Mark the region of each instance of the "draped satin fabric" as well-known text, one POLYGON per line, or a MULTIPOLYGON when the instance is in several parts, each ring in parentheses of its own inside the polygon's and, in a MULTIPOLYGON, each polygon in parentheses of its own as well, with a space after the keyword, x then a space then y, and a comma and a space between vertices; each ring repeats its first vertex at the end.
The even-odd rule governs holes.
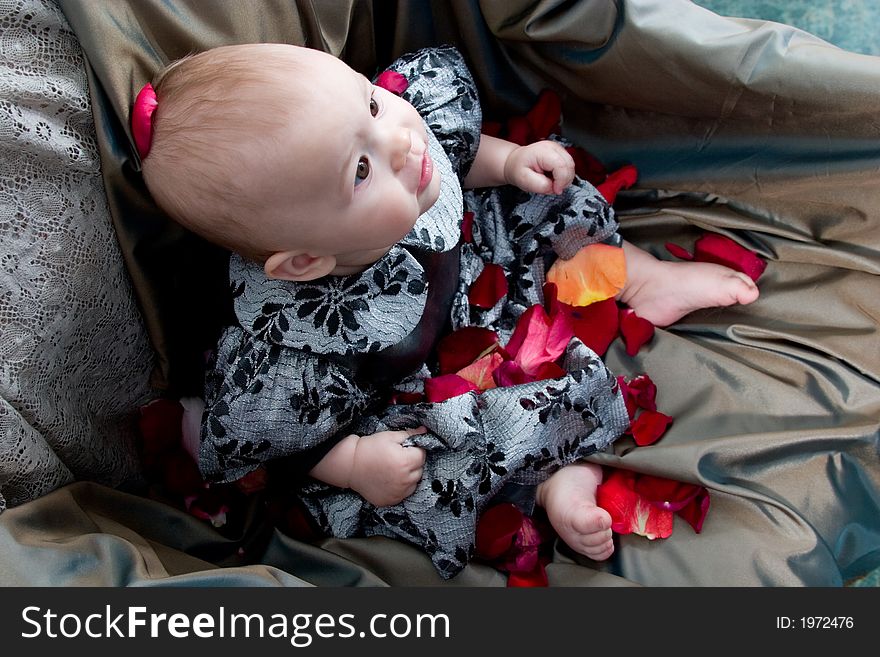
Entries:
MULTIPOLYGON (((617 197, 622 236, 666 259, 666 241, 689 247, 705 229, 730 236, 768 260, 759 300, 750 306, 697 311, 657 335, 635 358, 615 342, 605 360, 614 372, 630 375, 646 371, 658 385, 658 408, 676 419, 660 442, 641 449, 625 438, 595 462, 699 484, 709 488, 712 504, 700 535, 677 518, 672 537, 653 541, 634 535, 620 536, 614 560, 595 564, 559 546, 548 570, 551 585, 744 586, 839 586, 880 564, 880 147, 880 59, 843 51, 791 27, 719 16, 682 0, 411 3, 203 2, 199 0, 137 0, 96 3, 62 0, 61 5, 86 54, 107 192, 118 235, 159 360, 154 383, 170 395, 193 390, 199 379, 193 349, 209 343, 224 306, 225 256, 178 229, 157 212, 139 179, 137 158, 127 126, 133 95, 167 60, 227 42, 276 41, 308 45, 332 52, 369 76, 404 51, 449 42, 463 51, 475 75, 488 119, 526 111, 543 88, 554 88, 563 98, 564 134, 611 167, 633 162, 641 173, 637 186, 617 197)), ((231 584, 441 585, 425 555, 405 545, 380 539, 326 540, 315 547, 273 534, 258 564, 236 563, 236 541, 167 506, 82 482, 2 514, 3 583, 120 584, 136 581, 231 584), (38 558, 52 567, 35 569, 38 558)), ((504 575, 475 563, 448 585, 505 585, 504 575)), ((263 530, 257 509, 239 539, 263 530)))

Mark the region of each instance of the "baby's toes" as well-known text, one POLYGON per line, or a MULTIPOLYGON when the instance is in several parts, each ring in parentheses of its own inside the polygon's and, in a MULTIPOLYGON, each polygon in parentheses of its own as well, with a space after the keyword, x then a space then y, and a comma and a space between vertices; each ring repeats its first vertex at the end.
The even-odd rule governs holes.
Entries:
POLYGON ((590 504, 585 504, 575 513, 571 519, 571 525, 573 530, 583 538, 594 536, 603 536, 607 533, 610 537, 612 520, 610 514, 603 508, 590 504))
POLYGON ((753 302, 759 297, 759 289, 755 282, 747 275, 741 272, 735 272, 731 279, 730 283, 731 287, 730 291, 736 303, 745 305, 753 302))
POLYGON ((585 548, 582 554, 595 561, 602 561, 608 559, 614 552, 614 547, 613 542, 610 538, 607 542, 602 544, 602 545, 590 548, 585 548))

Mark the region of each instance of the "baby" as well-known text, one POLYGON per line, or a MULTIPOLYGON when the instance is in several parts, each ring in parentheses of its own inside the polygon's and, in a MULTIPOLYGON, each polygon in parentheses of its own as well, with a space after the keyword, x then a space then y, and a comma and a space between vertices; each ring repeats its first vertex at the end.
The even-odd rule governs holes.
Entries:
POLYGON ((715 264, 664 262, 618 237, 613 211, 591 185, 575 177, 573 160, 560 144, 549 140, 523 146, 480 134, 481 115, 476 88, 460 54, 451 47, 426 49, 397 60, 390 69, 408 81, 401 95, 389 92, 327 53, 292 45, 254 44, 216 48, 174 63, 139 94, 132 117, 145 182, 158 205, 183 226, 231 251, 230 276, 237 320, 221 337, 207 376, 200 468, 209 479, 233 481, 265 462, 293 474, 306 507, 322 529, 338 537, 381 535, 402 538, 425 549, 443 577, 456 575, 472 556, 476 519, 490 502, 508 498, 528 510, 541 506, 561 539, 576 552, 599 561, 613 554, 610 516, 595 503, 602 468, 582 458, 604 448, 625 431, 629 422, 615 378, 594 354, 574 337, 562 359, 566 377, 460 395, 439 403, 394 404, 394 392, 421 393, 438 339, 453 329, 477 325, 509 338, 518 317, 531 305, 540 303, 544 269, 556 257, 569 258, 587 243, 619 244, 626 257, 627 282, 618 299, 657 326, 669 325, 695 309, 753 302, 759 293, 751 278, 715 264), (467 291, 486 263, 503 266, 510 289, 492 310, 469 307, 467 291), (463 211, 474 212, 473 233, 461 237, 463 211))

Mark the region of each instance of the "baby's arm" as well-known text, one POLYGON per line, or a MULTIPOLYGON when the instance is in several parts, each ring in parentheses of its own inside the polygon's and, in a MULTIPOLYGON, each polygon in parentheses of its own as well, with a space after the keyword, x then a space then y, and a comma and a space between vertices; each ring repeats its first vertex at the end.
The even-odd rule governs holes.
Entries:
POLYGON ((349 435, 334 446, 309 473, 314 478, 336 487, 352 489, 373 505, 379 507, 397 504, 413 493, 421 477, 425 456, 424 450, 417 447, 404 447, 401 443, 411 435, 424 433, 427 429, 420 427, 416 429, 397 431, 383 431, 367 436, 349 435))
POLYGON ((574 179, 574 162, 572 157, 560 144, 550 141, 540 141, 524 146, 519 146, 511 142, 486 135, 481 135, 479 148, 472 166, 464 181, 464 187, 468 189, 509 184, 514 185, 525 191, 540 194, 560 194, 574 179))

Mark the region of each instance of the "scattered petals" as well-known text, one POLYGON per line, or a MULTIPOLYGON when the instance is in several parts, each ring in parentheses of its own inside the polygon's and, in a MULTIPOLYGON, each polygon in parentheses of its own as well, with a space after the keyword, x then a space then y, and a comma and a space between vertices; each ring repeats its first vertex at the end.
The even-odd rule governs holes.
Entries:
POLYGON ((632 309, 625 308, 620 310, 620 332, 626 347, 626 353, 631 356, 635 356, 644 344, 651 340, 654 334, 655 328, 651 322, 638 316, 632 309))
POLYGON ((394 391, 389 400, 389 403, 395 405, 410 405, 420 403, 426 400, 424 394, 416 392, 412 392, 394 391))
POLYGON ((519 318, 513 334, 505 349, 527 375, 535 375, 545 363, 554 362, 561 356, 573 336, 573 329, 569 317, 564 312, 555 312, 549 317, 541 305, 536 304, 527 309, 519 318))
POLYGON ((461 226, 462 236, 462 241, 465 243, 473 243, 473 231, 474 213, 470 211, 464 212, 461 226))
POLYGON ((476 530, 475 551, 482 558, 492 560, 503 556, 510 548, 516 534, 520 529, 522 522, 523 515, 517 507, 510 503, 502 503, 490 506, 480 517, 476 530))
POLYGON ((408 87, 408 82, 405 76, 395 71, 385 70, 376 79, 376 86, 380 87, 394 94, 399 95, 403 93, 408 87))
POLYGON ((706 516, 708 512, 710 504, 709 491, 705 488, 701 488, 698 494, 693 498, 689 504, 676 513, 690 524, 696 533, 700 533, 706 516))
POLYGON ((629 387, 624 376, 620 374, 617 379, 625 404, 630 422, 634 419, 638 409, 635 399, 632 393, 630 392, 629 387))
POLYGON ((694 250, 694 259, 698 261, 716 263, 744 273, 756 282, 766 268, 766 262, 750 250, 741 246, 728 237, 714 233, 706 233, 696 240, 694 250))
POLYGON ((677 258, 688 261, 692 261, 695 256, 684 248, 676 244, 667 242, 665 245, 666 250, 672 255, 677 258))
POLYGON ((659 440, 673 421, 673 418, 657 411, 646 411, 641 412, 631 424, 630 431, 637 445, 642 446, 650 445, 659 440))
POLYGON ((561 101, 557 93, 549 89, 543 89, 540 94, 538 99, 532 109, 527 113, 526 118, 531 134, 531 141, 535 141, 545 139, 554 133, 560 133, 561 101))
POLYGON ((143 442, 142 446, 145 465, 149 465, 163 452, 180 444, 182 430, 183 406, 176 400, 160 398, 150 402, 139 409, 139 429, 143 442))
POLYGON ((200 519, 209 521, 215 527, 221 527, 225 525, 227 520, 227 514, 231 508, 224 502, 220 493, 212 488, 206 487, 197 494, 184 498, 185 507, 190 514, 200 519))
POLYGON ((638 176, 637 169, 632 165, 626 165, 608 175, 604 181, 596 186, 598 190, 603 196, 609 204, 613 204, 619 191, 623 189, 627 189, 633 186, 637 180, 638 176))
POLYGON ((533 569, 528 572, 510 572, 508 579, 508 587, 544 587, 548 586, 548 581, 544 561, 538 561, 533 569))
POLYGON ((512 360, 509 360, 502 363, 493 373, 493 377, 497 387, 507 387, 517 385, 528 382, 532 380, 522 369, 519 364, 512 360))
POLYGON ((239 491, 246 495, 254 494, 263 490, 267 487, 268 481, 268 474, 265 468, 260 466, 250 472, 234 482, 239 491))
POLYGON ((481 515, 476 528, 475 553, 477 557, 487 561, 500 570, 509 573, 508 586, 526 586, 531 587, 548 585, 545 566, 550 560, 543 552, 552 537, 552 531, 546 526, 523 514, 515 505, 508 503, 500 503, 490 507, 481 515))
POLYGON ((634 487, 635 491, 657 507, 676 512, 682 509, 692 502, 704 489, 698 485, 685 483, 662 477, 642 474, 638 477, 634 487))
POLYGON ((478 390, 483 391, 496 387, 496 384, 493 378, 493 373, 501 364, 504 360, 502 356, 497 352, 492 352, 478 359, 466 367, 458 371, 457 375, 463 379, 473 384, 478 390))
POLYGON ((510 117, 507 123, 507 140, 521 146, 531 143, 532 139, 531 129, 526 118, 521 116, 510 117))
POLYGON ((202 488, 204 483, 195 461, 191 457, 187 451, 179 447, 165 454, 162 459, 162 482, 167 490, 174 494, 182 496, 190 495, 202 488))
POLYGON ((665 538, 671 535, 673 527, 673 512, 656 507, 640 496, 635 489, 636 473, 615 468, 597 489, 597 504, 611 514, 613 531, 620 534, 634 533, 650 539, 665 538))
POLYGON ((481 126, 481 133, 491 136, 500 138, 502 134, 503 127, 501 123, 496 121, 484 121, 481 126))
POLYGON ((630 393, 633 397, 636 405, 643 410, 656 411, 656 398, 657 390, 656 386, 647 374, 641 374, 628 380, 628 388, 630 393))
POLYGON ((619 315, 617 303, 612 297, 602 301, 594 302, 587 306, 579 307, 564 305, 565 309, 571 318, 574 334, 587 346, 599 355, 604 356, 613 340, 618 336, 619 328, 619 315))
POLYGON ((626 282, 626 263, 623 249, 607 244, 591 244, 581 249, 569 260, 558 258, 549 269, 546 276, 547 281, 555 284, 557 288, 557 297, 560 302, 574 306, 586 306, 594 302, 611 298, 618 294, 626 282))
POLYGON ((472 391, 479 392, 479 389, 472 383, 455 374, 448 374, 430 378, 425 380, 425 395, 428 402, 441 402, 456 396, 472 391))
POLYGON ((439 342, 437 348, 440 374, 449 374, 454 373, 472 363, 489 349, 498 345, 498 338, 495 332, 489 329, 475 326, 461 328, 443 337, 439 342))
POLYGON ((480 274, 471 286, 468 293, 469 304, 478 308, 489 309, 508 293, 508 283, 503 269, 500 265, 493 263, 486 263, 480 274))
POLYGON ((686 260, 715 263, 746 274, 756 282, 766 269, 767 263, 754 252, 740 245, 728 237, 715 233, 707 233, 700 236, 695 242, 693 254, 678 245, 668 242, 665 247, 669 253, 678 258, 686 260))
POLYGON ((577 176, 587 181, 596 186, 605 181, 607 177, 607 171, 603 163, 592 154, 580 147, 567 147, 566 149, 575 161, 575 172, 577 176))

